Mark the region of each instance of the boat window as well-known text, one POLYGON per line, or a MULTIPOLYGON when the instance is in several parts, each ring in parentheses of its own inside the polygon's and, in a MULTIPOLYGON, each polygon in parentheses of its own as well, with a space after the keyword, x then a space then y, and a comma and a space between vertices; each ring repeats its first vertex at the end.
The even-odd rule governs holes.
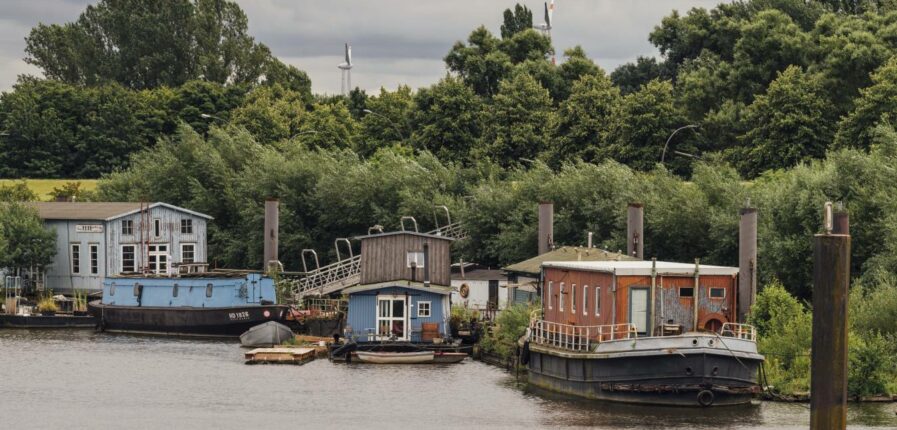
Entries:
POLYGON ((694 288, 692 287, 680 287, 679 290, 679 296, 682 297, 693 297, 694 295, 694 288))
POLYGON ((582 311, 583 315, 587 315, 588 293, 588 285, 583 285, 583 292, 582 299, 583 307, 582 311))
POLYGON ((575 313, 576 309, 576 284, 571 284, 571 307, 570 311, 571 313, 575 313))
POLYGON ((726 292, 725 288, 717 287, 712 287, 709 292, 709 296, 712 298, 725 298, 725 294, 726 292))
POLYGON ((600 287, 596 287, 595 290, 595 315, 598 316, 600 315, 600 301, 601 295, 600 293, 601 289, 600 287))
POLYGON ((418 302, 418 317, 423 317, 421 318, 430 317, 431 315, 431 302, 427 301, 421 301, 423 302, 418 302))
POLYGON ((553 281, 548 281, 547 296, 548 294, 547 302, 548 300, 548 307, 549 309, 553 309, 553 296, 552 298, 553 290, 553 281))
POLYGON ((207 283, 206 293, 206 297, 212 297, 213 289, 213 284, 209 283, 208 285, 207 283))
POLYGON ((565 295, 564 286, 564 282, 560 282, 559 301, 559 307, 560 311, 564 311, 564 293, 565 295))
POLYGON ((173 286, 172 293, 172 297, 178 297, 178 285, 176 282, 173 286))

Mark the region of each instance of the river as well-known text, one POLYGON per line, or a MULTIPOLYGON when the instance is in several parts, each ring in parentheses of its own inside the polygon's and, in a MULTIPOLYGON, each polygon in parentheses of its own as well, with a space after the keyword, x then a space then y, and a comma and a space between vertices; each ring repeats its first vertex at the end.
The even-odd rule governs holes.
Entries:
MULTIPOLYGON (((302 366, 243 365, 243 349, 235 342, 106 334, 83 331, 0 330, 0 428, 103 428, 226 429, 283 428, 551 428, 566 427, 684 429, 808 429, 809 411, 805 405, 762 402, 751 406, 703 409, 645 407, 583 401, 530 390, 504 371, 469 359, 459 365, 381 366, 358 364, 334 364, 322 358, 302 366)), ((849 428, 897 428, 897 403, 850 405, 849 428)))

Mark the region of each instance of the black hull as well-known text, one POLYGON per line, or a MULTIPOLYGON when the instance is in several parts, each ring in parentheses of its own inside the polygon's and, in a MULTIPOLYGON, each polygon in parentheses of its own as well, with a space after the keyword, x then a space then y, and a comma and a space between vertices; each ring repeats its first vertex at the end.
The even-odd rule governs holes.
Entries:
POLYGON ((553 354, 548 351, 531 350, 529 355, 528 372, 529 383, 538 387, 566 394, 592 399, 639 404, 682 406, 714 406, 733 405, 749 403, 752 397, 759 389, 757 380, 761 360, 745 358, 737 359, 731 355, 702 353, 688 354, 637 355, 602 358, 592 357, 578 358, 570 354, 553 354))
POLYGON ((98 320, 92 316, 55 315, 53 316, 35 315, 26 316, 22 315, 10 315, 0 314, 0 328, 94 328, 98 320))
POLYGON ((284 322, 289 308, 285 305, 270 305, 217 308, 167 308, 157 307, 111 306, 104 305, 93 301, 89 306, 90 313, 97 318, 99 328, 106 331, 156 334, 186 336, 238 337, 253 326, 270 321, 284 322))

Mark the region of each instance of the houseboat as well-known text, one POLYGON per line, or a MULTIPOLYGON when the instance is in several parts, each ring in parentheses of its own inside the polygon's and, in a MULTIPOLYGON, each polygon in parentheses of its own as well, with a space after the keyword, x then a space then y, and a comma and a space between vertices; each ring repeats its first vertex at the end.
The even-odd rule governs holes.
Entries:
POLYGON ((523 360, 527 364, 529 382, 538 387, 588 398, 634 403, 691 406, 729 405, 747 403, 758 389, 758 369, 765 358, 757 352, 755 329, 737 320, 738 268, 654 261, 551 261, 542 263, 541 284, 542 316, 533 320, 525 338, 523 360))
POLYGON ((237 337, 255 325, 271 321, 283 322, 289 312, 289 306, 277 304, 274 280, 260 273, 236 271, 196 273, 169 276, 153 275, 122 275, 105 278, 102 299, 89 303, 89 311, 97 318, 99 327, 105 331, 147 333, 174 335, 237 337))

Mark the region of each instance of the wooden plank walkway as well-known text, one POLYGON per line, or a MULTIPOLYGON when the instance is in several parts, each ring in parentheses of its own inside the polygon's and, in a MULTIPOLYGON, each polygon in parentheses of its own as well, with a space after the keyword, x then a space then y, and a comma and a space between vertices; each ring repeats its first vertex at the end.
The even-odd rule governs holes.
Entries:
POLYGON ((246 364, 291 364, 300 365, 315 359, 317 354, 315 348, 289 348, 279 347, 277 348, 257 348, 245 353, 244 357, 246 364))

